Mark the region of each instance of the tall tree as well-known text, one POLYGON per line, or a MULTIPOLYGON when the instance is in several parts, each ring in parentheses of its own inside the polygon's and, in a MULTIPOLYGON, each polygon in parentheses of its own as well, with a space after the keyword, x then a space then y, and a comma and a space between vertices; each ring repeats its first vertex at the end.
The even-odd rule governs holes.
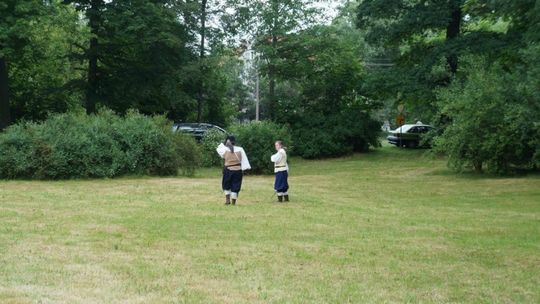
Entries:
POLYGON ((474 56, 470 56, 463 61, 459 77, 446 89, 438 90, 439 112, 449 118, 439 129, 442 134, 435 139, 435 151, 447 154, 450 167, 459 170, 465 170, 470 167, 478 171, 485 170, 500 174, 514 173, 518 170, 529 169, 538 169, 540 164, 540 126, 537 122, 540 115, 540 98, 538 91, 540 84, 540 7, 537 0, 504 0, 482 1, 469 0, 466 5, 470 18, 478 20, 479 26, 501 27, 501 22, 504 28, 497 40, 500 45, 500 51, 495 56, 491 56, 488 48, 474 56))
POLYGON ((359 29, 366 32, 366 41, 372 45, 380 47, 384 54, 389 55, 394 66, 374 73, 372 79, 367 81, 373 92, 384 92, 385 98, 407 103, 409 110, 414 109, 415 117, 430 120, 436 112, 435 99, 436 88, 448 86, 455 77, 459 69, 459 57, 469 54, 482 54, 496 58, 505 49, 504 34, 506 28, 498 29, 493 25, 498 21, 489 16, 494 12, 481 10, 488 5, 486 1, 462 0, 430 0, 418 1, 398 0, 394 1, 376 0, 367 0, 359 2, 357 10, 357 25, 359 29), (399 101, 396 95, 401 96, 399 101))
POLYGON ((107 22, 103 24, 100 48, 100 73, 103 75, 100 80, 100 97, 103 104, 119 112, 123 112, 130 108, 135 108, 146 114, 164 113, 174 108, 184 108, 189 111, 193 110, 188 102, 196 96, 196 88, 189 82, 190 75, 186 70, 187 66, 196 61, 197 56, 194 50, 189 47, 193 40, 186 28, 178 19, 177 13, 171 7, 172 3, 168 1, 156 1, 135 0, 131 1, 114 1, 107 4, 107 9, 103 15, 107 22))
POLYGON ((0 99, 0 131, 8 126, 12 121, 11 113, 10 90, 10 76, 9 69, 11 57, 26 46, 29 42, 28 32, 32 21, 42 14, 45 7, 43 1, 33 0, 4 0, 0 5, 0 99))
POLYGON ((183 119, 195 110, 191 104, 197 95, 196 85, 191 82, 192 71, 190 65, 197 62, 197 52, 194 48, 194 36, 187 30, 194 12, 185 1, 161 0, 106 1, 102 0, 65 0, 66 3, 71 3, 79 10, 85 13, 90 36, 89 43, 85 49, 87 65, 85 88, 85 107, 88 114, 95 112, 97 103, 121 113, 133 108, 147 114, 162 113, 168 112, 172 119, 183 119), (185 16, 185 21, 178 17, 185 16))
POLYGON ((81 22, 79 13, 72 7, 64 5, 58 0, 54 0, 47 3, 46 12, 38 18, 33 18, 26 32, 29 41, 26 46, 10 56, 10 75, 11 111, 13 122, 21 119, 33 121, 46 119, 49 113, 60 113, 76 108, 80 108, 84 93, 79 88, 81 78, 84 72, 84 45, 88 38, 88 32, 85 25, 81 22))
POLYGON ((196 91, 197 111, 195 119, 199 122, 209 119, 205 115, 207 112, 215 109, 210 109, 206 110, 212 102, 209 99, 212 92, 205 91, 214 85, 206 83, 215 71, 216 66, 211 66, 215 61, 206 59, 210 54, 216 52, 213 48, 221 48, 224 39, 226 35, 222 28, 219 28, 219 24, 218 20, 225 14, 226 6, 224 1, 218 0, 181 0, 176 3, 180 8, 182 18, 186 26, 194 37, 197 37, 198 61, 197 59, 198 71, 192 77, 196 78, 196 91))
MULTIPOLYGON (((457 38, 460 34, 462 19, 462 11, 461 7, 464 1, 454 0, 449 2, 450 19, 447 25, 446 30, 446 40, 449 42, 457 38)), ((448 65, 452 74, 456 74, 458 67, 458 54, 454 50, 450 50, 446 56, 448 65)))
POLYGON ((0 130, 2 130, 6 127, 11 123, 11 112, 9 96, 10 95, 9 90, 9 79, 7 67, 6 60, 4 56, 0 56, 0 130))
POLYGON ((267 1, 263 0, 229 0, 229 3, 235 7, 236 12, 234 18, 229 19, 229 25, 239 31, 240 35, 248 40, 256 41, 256 51, 260 53, 265 63, 263 73, 268 79, 267 111, 266 116, 271 119, 276 119, 276 113, 277 101, 275 90, 278 77, 276 66, 279 59, 277 50, 281 41, 289 34, 302 29, 312 26, 315 21, 319 11, 315 7, 311 6, 312 2, 307 0, 292 0, 288 1, 272 0, 267 1))
POLYGON ((442 54, 446 57, 449 70, 454 74, 457 70, 457 55, 454 40, 460 36, 463 18, 462 7, 466 0, 436 0, 416 1, 398 0, 394 1, 376 0, 361 1, 358 7, 358 26, 369 31, 367 38, 371 43, 381 43, 392 47, 405 45, 409 46, 409 52, 418 51, 418 47, 423 44, 427 47, 436 48, 438 55, 442 54), (444 38, 442 44, 438 37, 444 33, 444 38))
POLYGON ((73 3, 78 10, 84 11, 87 19, 91 34, 89 45, 87 52, 88 67, 87 72, 87 79, 85 101, 85 108, 87 113, 91 114, 96 112, 96 104, 99 98, 98 92, 99 70, 98 64, 99 58, 99 41, 100 31, 103 21, 102 15, 106 5, 104 0, 65 0, 65 3, 73 3))

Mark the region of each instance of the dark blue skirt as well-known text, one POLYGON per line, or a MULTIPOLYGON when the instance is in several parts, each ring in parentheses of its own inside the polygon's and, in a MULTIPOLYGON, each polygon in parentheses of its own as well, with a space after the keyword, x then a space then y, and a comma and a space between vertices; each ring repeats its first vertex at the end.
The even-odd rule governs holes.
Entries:
POLYGON ((275 173, 275 180, 274 189, 278 192, 287 192, 289 188, 288 181, 288 171, 281 171, 275 173))

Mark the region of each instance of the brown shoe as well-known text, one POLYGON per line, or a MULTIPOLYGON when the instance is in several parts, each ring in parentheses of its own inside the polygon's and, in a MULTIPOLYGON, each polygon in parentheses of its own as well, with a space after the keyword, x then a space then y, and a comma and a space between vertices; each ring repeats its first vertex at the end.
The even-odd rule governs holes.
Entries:
POLYGON ((284 195, 284 200, 285 202, 289 202, 289 195, 284 195))
POLYGON ((230 200, 231 195, 226 195, 225 198, 225 205, 229 205, 231 203, 230 200))

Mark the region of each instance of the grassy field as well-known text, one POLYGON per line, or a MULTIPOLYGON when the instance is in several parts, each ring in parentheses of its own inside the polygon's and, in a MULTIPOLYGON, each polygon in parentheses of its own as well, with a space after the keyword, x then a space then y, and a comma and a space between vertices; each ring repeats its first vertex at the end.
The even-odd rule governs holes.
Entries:
POLYGON ((246 176, 238 207, 222 206, 219 169, 205 169, 195 178, 129 178, 106 180, 43 182, 21 181, 0 181, 0 303, 346 303, 399 302, 540 303, 540 175, 507 178, 455 175, 446 169, 444 161, 425 158, 422 152, 386 147, 373 152, 335 160, 315 161, 293 160, 291 164, 291 203, 278 205, 272 196, 272 176, 246 176))

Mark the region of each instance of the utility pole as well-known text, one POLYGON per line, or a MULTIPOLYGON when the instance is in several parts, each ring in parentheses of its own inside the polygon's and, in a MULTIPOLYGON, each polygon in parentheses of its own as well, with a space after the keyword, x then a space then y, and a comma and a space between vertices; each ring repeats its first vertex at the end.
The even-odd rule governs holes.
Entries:
POLYGON ((205 49, 206 29, 207 9, 207 0, 202 0, 200 10, 200 34, 199 57, 199 69, 200 73, 199 78, 197 98, 197 122, 202 122, 202 117, 204 97, 204 75, 203 75, 205 71, 204 67, 205 49))
MULTIPOLYGON (((249 70, 254 71, 255 77, 255 105, 256 107, 255 120, 258 121, 260 120, 260 77, 258 69, 258 56, 256 52, 253 48, 254 42, 250 42, 252 43, 247 44, 247 51, 249 54, 249 66, 250 66, 249 70)), ((251 71, 250 74, 252 73, 251 71)))
POLYGON ((258 65, 256 64, 256 105, 256 121, 259 121, 260 119, 259 112, 260 114, 260 79, 258 69, 258 65))

